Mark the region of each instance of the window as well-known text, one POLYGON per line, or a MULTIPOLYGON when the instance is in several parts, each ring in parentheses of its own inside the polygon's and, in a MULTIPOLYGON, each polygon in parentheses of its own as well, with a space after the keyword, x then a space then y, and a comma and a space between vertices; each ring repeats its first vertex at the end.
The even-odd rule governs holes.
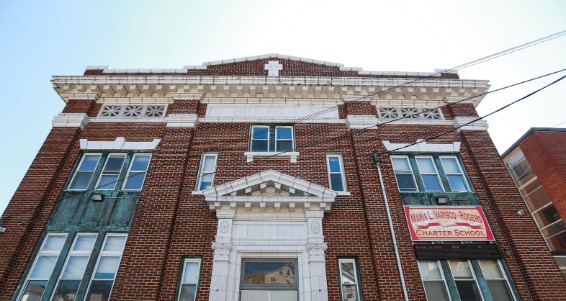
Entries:
POLYGON ((68 234, 64 234, 48 233, 46 236, 27 277, 20 300, 40 300, 45 290, 49 280, 57 262, 62 249, 68 234))
POLYGON ((241 292, 241 301, 254 300, 276 301, 277 300, 296 301, 298 298, 297 263, 297 259, 245 259, 242 261, 241 292))
POLYGON ((419 269, 425 290, 427 300, 434 301, 451 300, 455 298, 462 300, 479 301, 486 300, 513 301, 515 298, 512 293, 510 284, 499 260, 489 259, 482 259, 480 260, 449 260, 427 261, 418 261, 419 269))
POLYGON ((350 259, 344 258, 338 259, 339 267, 340 278, 341 298, 342 301, 356 301, 360 300, 360 286, 356 260, 351 258, 350 259))
POLYGON ((427 156, 413 155, 397 155, 391 157, 392 163, 398 186, 400 192, 470 192, 471 188, 461 164, 457 156, 443 156, 431 155, 427 156))
POLYGON ((289 152, 294 150, 294 130, 292 126, 280 126, 252 125, 250 151, 255 152, 289 152))
POLYGON ((97 262, 92 276, 88 293, 85 300, 90 301, 98 301, 109 300, 111 292, 123 252, 127 236, 126 234, 108 234, 106 237, 99 254, 97 262))
POLYGON ((68 186, 68 190, 85 190, 89 189, 104 190, 113 190, 120 188, 127 190, 141 190, 143 185, 151 157, 151 154, 141 153, 85 153, 81 159, 74 173, 68 186))
POLYGON ((197 179, 197 191, 201 191, 213 186, 214 182, 215 173, 217 162, 218 154, 205 153, 202 157, 199 172, 197 179))
POLYGON ((346 191, 346 187, 345 176, 342 157, 341 155, 329 154, 327 157, 327 164, 328 172, 329 176, 330 188, 335 191, 346 191))
POLYGON ((84 234, 82 233, 77 235, 67 257, 67 259, 63 268, 52 300, 57 301, 73 300, 75 297, 82 279, 83 279, 97 235, 95 234, 84 234))
POLYGON ((192 301, 196 300, 196 296, 198 288, 199 277, 200 273, 200 269, 201 259, 185 259, 183 266, 180 286, 178 298, 179 301, 192 301))

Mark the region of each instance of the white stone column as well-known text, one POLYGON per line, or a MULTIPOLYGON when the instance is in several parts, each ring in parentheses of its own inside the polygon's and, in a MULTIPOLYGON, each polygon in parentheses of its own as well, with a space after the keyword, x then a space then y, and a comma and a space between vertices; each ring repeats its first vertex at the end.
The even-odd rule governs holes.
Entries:
POLYGON ((235 213, 235 209, 218 209, 217 214, 218 221, 217 228, 217 232, 215 240, 212 244, 212 248, 214 252, 211 281, 210 294, 209 300, 214 301, 225 301, 232 300, 233 295, 230 291, 234 289, 229 287, 229 279, 231 278, 233 271, 230 271, 231 256, 232 248, 232 226, 235 213))
POLYGON ((326 277, 325 252, 327 248, 327 244, 324 240, 322 225, 322 220, 324 216, 324 211, 320 210, 309 210, 304 212, 307 218, 308 228, 308 234, 306 250, 308 254, 310 292, 305 291, 305 296, 310 296, 304 299, 325 301, 328 300, 328 293, 326 277))

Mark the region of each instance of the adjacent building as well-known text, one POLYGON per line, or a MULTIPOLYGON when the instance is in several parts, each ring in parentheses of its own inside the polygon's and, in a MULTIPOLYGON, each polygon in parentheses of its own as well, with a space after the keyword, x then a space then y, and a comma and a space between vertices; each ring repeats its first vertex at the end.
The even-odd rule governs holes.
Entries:
POLYGON ((538 227, 557 263, 562 273, 566 277, 566 227, 564 223, 564 217, 566 217, 566 152, 566 128, 532 128, 504 153, 502 157, 510 172, 529 209, 528 213, 532 215, 538 227))
POLYGON ((478 116, 475 109, 489 88, 488 80, 461 79, 457 73, 442 69, 434 73, 365 71, 335 63, 275 54, 211 62, 179 69, 114 69, 104 66, 88 67, 82 76, 53 76, 53 87, 67 105, 54 119, 51 131, 0 220, 6 231, 0 234, 0 300, 302 300, 564 300, 565 281, 537 228, 518 192, 488 134, 486 121, 470 122, 478 116))

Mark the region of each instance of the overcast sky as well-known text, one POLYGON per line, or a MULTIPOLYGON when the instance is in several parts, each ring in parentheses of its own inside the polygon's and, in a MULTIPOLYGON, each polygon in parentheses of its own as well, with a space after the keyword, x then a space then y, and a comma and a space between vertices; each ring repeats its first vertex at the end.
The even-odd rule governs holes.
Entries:
MULTIPOLYGON (((0 100, 5 110, 0 119, 1 144, 0 149, 0 213, 4 210, 51 128, 51 119, 62 110, 64 104, 51 87, 50 79, 54 75, 81 75, 87 65, 109 65, 115 68, 181 68, 185 65, 199 65, 203 62, 271 53, 277 53, 335 62, 369 71, 409 71, 430 72, 440 68, 450 68, 493 53, 566 29, 566 1, 353 1, 209 1, 38 1, 6 1, 0 1, 0 100)), ((490 134, 500 152, 504 151, 531 127, 566 127, 566 80, 534 96, 489 118, 490 134)), ((460 71, 461 78, 489 80, 493 89, 553 71, 566 68, 566 35, 555 40, 460 71)), ((519 98, 560 76, 556 76, 487 96, 477 109, 483 115, 519 98)))

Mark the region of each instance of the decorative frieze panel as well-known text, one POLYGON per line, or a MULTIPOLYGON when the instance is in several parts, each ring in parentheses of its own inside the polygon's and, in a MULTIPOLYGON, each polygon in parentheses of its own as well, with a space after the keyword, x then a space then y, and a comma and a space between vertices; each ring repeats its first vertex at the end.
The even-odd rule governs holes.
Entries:
POLYGON ((335 119, 339 118, 338 113, 334 106, 325 106, 282 104, 271 104, 267 105, 251 104, 235 104, 231 105, 225 104, 208 104, 207 109, 206 117, 227 118, 269 119, 279 119, 288 118, 295 119, 307 116, 311 119, 335 119))
POLYGON ((126 105, 103 105, 100 111, 98 117, 113 117, 128 118, 154 117, 161 118, 165 116, 166 109, 166 105, 155 105, 133 104, 126 105))
POLYGON ((378 112, 380 119, 389 120, 402 118, 405 119, 432 120, 444 120, 444 117, 441 112, 440 108, 429 108, 417 107, 395 106, 389 107, 378 107, 378 112))

